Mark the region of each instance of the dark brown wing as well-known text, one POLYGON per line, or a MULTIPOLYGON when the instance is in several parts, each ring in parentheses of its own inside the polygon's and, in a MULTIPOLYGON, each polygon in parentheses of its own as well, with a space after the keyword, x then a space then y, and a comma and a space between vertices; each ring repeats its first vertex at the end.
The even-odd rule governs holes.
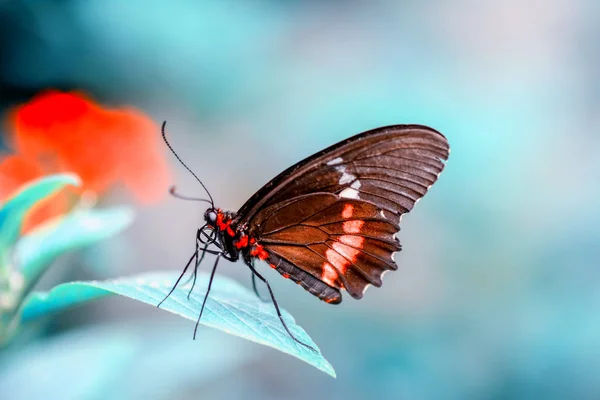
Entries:
POLYGON ((383 216, 380 208, 366 201, 344 198, 331 193, 316 193, 297 197, 261 210, 255 217, 250 228, 250 235, 257 238, 269 255, 267 261, 283 275, 291 278, 302 285, 308 291, 326 301, 333 303, 341 303, 341 295, 338 289, 345 289, 353 298, 360 299, 369 284, 381 286, 381 277, 385 271, 398 269, 392 257, 394 252, 400 250, 400 243, 393 237, 400 227, 383 216))
POLYGON ((391 255, 401 247, 394 235, 399 229, 399 216, 409 211, 437 179, 449 154, 449 147, 444 135, 430 128, 416 125, 400 125, 376 129, 357 135, 328 148, 296 164, 280 174, 251 197, 238 212, 235 222, 247 226, 251 234, 268 254, 267 261, 285 277, 291 278, 317 297, 331 303, 341 303, 341 289, 345 289, 352 297, 360 299, 369 284, 381 287, 383 272, 397 268, 391 255))
POLYGON ((380 207, 388 217, 408 212, 436 180, 443 168, 449 153, 449 146, 445 137, 440 133, 428 127, 416 125, 399 125, 375 129, 352 137, 328 148, 292 166, 264 186, 243 205, 238 212, 239 223, 249 223, 259 211, 273 205, 305 194, 324 192, 337 194, 342 197, 366 200, 380 207))

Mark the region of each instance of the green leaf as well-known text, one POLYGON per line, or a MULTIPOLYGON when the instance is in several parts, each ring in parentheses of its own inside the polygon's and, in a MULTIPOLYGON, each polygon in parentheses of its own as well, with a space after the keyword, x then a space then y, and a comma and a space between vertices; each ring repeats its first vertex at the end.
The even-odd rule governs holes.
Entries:
MULTIPOLYGON (((324 359, 320 352, 316 353, 293 341, 284 329, 271 303, 264 303, 251 292, 234 281, 216 275, 202 318, 201 323, 234 335, 274 348, 298 358, 335 377, 335 372, 331 365, 324 359)), ((178 276, 171 273, 151 273, 138 276, 106 281, 74 282, 62 284, 45 293, 35 292, 28 297, 22 310, 22 321, 24 322, 86 302, 114 294, 119 294, 155 306, 166 296, 178 276)), ((196 322, 208 282, 208 274, 199 274, 196 288, 188 301, 187 296, 189 285, 176 289, 170 297, 162 304, 161 308, 196 322)), ((290 314, 282 310, 283 315, 289 328, 298 339, 318 349, 312 340, 301 327, 297 325, 290 314)), ((202 331, 198 337, 202 339, 202 331)))
POLYGON ((57 257, 67 252, 87 246, 115 235, 130 225, 133 219, 133 211, 127 207, 116 207, 109 209, 97 210, 91 209, 74 211, 68 215, 46 223, 40 226, 20 240, 15 247, 14 258, 25 281, 25 294, 32 287, 57 257))
POLYGON ((0 255, 4 253, 16 240, 20 232, 24 217, 29 210, 39 201, 53 194, 67 185, 73 185, 78 186, 81 180, 76 176, 72 174, 56 174, 39 179, 23 186, 17 193, 4 203, 0 209, 0 255))

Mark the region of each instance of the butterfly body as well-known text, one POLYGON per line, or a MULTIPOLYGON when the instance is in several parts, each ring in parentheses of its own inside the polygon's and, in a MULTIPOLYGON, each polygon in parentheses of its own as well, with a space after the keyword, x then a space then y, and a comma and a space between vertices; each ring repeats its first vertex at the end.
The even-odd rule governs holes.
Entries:
POLYGON ((216 238, 222 251, 221 256, 232 262, 237 261, 241 256, 245 263, 253 266, 256 260, 268 261, 270 267, 278 271, 284 278, 292 280, 317 297, 327 302, 336 304, 341 302, 341 292, 297 267, 266 251, 264 246, 258 243, 256 236, 248 232, 247 224, 239 225, 236 221, 236 212, 224 212, 220 209, 209 208, 205 214, 205 220, 209 228, 216 232, 216 238))

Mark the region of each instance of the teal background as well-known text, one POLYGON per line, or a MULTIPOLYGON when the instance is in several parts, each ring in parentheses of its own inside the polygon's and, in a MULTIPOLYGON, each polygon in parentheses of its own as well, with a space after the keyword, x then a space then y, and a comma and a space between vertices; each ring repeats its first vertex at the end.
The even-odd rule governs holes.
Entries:
MULTIPOLYGON (((134 105, 160 121, 167 119, 173 145, 209 188, 220 207, 235 210, 259 187, 289 165, 348 136, 379 126, 401 123, 423 123, 445 133, 453 149, 446 170, 426 198, 404 219, 399 237, 405 249, 395 257, 400 269, 387 275, 382 289, 370 289, 360 303, 346 296, 341 306, 327 306, 263 266, 281 303, 309 333, 338 372, 336 380, 283 353, 203 328, 197 342, 192 342, 193 323, 119 297, 67 312, 0 353, 0 391, 3 399, 56 398, 100 399, 111 398, 184 399, 200 398, 463 399, 599 398, 600 356, 600 248, 599 165, 599 5, 594 0, 500 1, 309 0, 263 1, 25 0, 0 2, 0 106, 4 111, 46 88, 81 89, 105 105, 134 105)), ((141 208, 132 229, 84 253, 64 258, 41 284, 45 288, 67 279, 98 279, 156 270, 180 270, 193 250, 194 231, 202 222, 202 205, 166 198, 159 206, 141 208)), ((200 187, 166 152, 182 193, 203 195, 200 187)), ((222 263, 219 272, 250 286, 249 272, 243 265, 222 263)), ((115 193, 106 201, 120 204, 128 200, 115 193)))

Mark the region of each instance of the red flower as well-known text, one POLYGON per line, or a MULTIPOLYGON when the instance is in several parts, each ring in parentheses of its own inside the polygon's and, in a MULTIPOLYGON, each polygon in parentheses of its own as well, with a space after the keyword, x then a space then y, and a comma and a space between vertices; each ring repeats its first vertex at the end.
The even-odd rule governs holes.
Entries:
MULTIPOLYGON (((82 187, 78 190, 89 191, 101 194, 117 184, 123 184, 142 204, 158 201, 167 191, 170 180, 167 164, 163 158, 158 126, 148 117, 133 108, 105 109, 79 93, 66 93, 51 91, 42 94, 12 111, 8 119, 8 126, 11 133, 16 154, 0 160, 0 201, 6 199, 18 186, 37 177, 58 172, 74 172, 82 179, 82 187)), ((66 211, 64 192, 61 206, 54 205, 55 214, 66 211)), ((46 214, 36 220, 44 219, 49 216, 46 209, 46 214)), ((52 202, 59 202, 58 195, 52 202)))

